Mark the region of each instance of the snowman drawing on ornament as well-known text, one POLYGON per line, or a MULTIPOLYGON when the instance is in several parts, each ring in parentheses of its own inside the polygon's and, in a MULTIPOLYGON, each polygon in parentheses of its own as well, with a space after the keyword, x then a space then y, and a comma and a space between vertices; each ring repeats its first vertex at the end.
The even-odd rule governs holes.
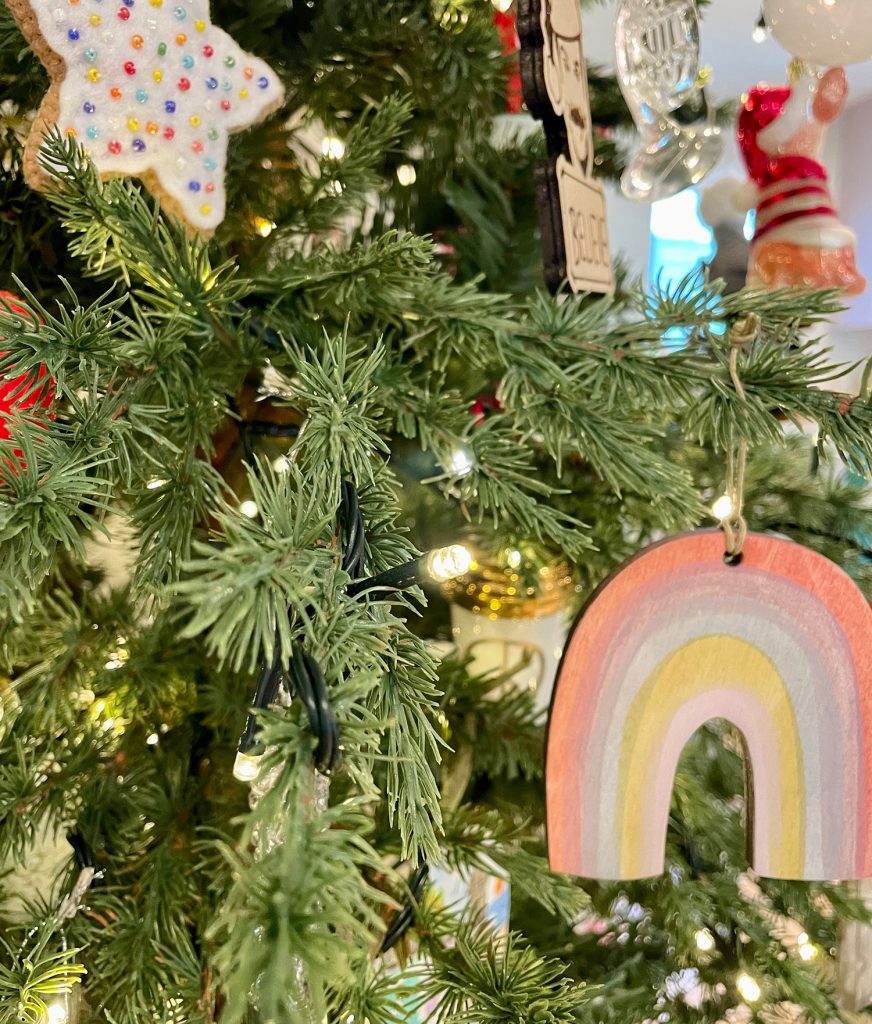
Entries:
POLYGON ((591 177, 593 166, 592 130, 586 68, 583 47, 581 21, 577 3, 560 0, 545 0, 543 24, 544 46, 543 50, 545 83, 556 116, 563 117, 567 139, 567 146, 571 160, 585 177, 591 177))
POLYGON ((773 35, 794 57, 789 66, 788 86, 759 85, 750 91, 739 114, 738 142, 752 182, 756 221, 749 262, 748 285, 772 289, 787 287, 836 288, 851 296, 863 292, 867 282, 856 266, 854 231, 841 222, 830 192, 827 172, 820 160, 827 128, 842 113, 848 96, 847 76, 842 64, 861 62, 872 56, 872 19, 866 0, 764 0, 764 16, 773 35))

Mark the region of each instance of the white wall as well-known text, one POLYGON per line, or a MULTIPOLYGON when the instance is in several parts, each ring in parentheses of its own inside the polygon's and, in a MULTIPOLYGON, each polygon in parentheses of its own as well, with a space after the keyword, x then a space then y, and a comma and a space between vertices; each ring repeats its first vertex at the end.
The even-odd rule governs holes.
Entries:
MULTIPOLYGON (((847 362, 872 357, 872 188, 870 184, 870 169, 872 165, 872 99, 864 98, 850 106, 833 127, 828 141, 829 163, 833 193, 842 221, 851 227, 858 235, 856 252, 858 267, 871 283, 864 294, 846 300, 847 310, 837 318, 828 337, 837 359, 847 362)), ((842 389, 856 391, 859 386, 862 369, 858 368, 837 384, 842 389)))
POLYGON ((647 279, 650 249, 650 205, 632 202, 624 197, 617 185, 606 184, 607 213, 610 247, 613 255, 621 258, 627 267, 632 278, 638 278, 644 283, 647 279))

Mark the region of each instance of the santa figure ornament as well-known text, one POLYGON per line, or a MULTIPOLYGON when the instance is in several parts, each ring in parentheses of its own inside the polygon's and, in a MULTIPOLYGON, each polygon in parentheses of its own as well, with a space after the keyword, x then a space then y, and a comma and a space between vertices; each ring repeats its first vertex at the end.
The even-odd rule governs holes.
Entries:
POLYGON ((854 233, 840 221, 829 190, 827 173, 820 161, 826 127, 840 115, 847 98, 847 80, 842 65, 864 62, 872 57, 872 23, 868 0, 763 0, 763 13, 773 37, 795 58, 790 67, 790 83, 786 86, 759 85, 749 93, 739 117, 738 140, 755 190, 756 228, 750 256, 748 284, 765 287, 836 287, 848 295, 861 293, 867 283, 856 267, 854 233))
POLYGON ((795 60, 791 65, 791 83, 787 86, 760 85, 750 91, 739 115, 738 142, 755 190, 756 221, 749 262, 748 285, 772 289, 785 287, 838 288, 850 296, 864 291, 866 280, 857 270, 855 256, 856 235, 840 221, 829 190, 827 171, 819 161, 827 126, 842 112, 847 95, 847 79, 843 68, 835 67, 821 75, 814 66, 795 60))

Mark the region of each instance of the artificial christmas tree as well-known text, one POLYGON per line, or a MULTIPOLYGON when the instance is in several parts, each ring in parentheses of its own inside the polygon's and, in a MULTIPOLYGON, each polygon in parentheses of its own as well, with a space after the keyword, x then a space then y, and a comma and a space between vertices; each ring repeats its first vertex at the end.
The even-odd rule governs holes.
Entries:
MULTIPOLYGON (((786 535, 840 564, 870 593, 867 472, 872 452, 872 400, 817 389, 836 371, 808 334, 821 333, 840 300, 834 293, 724 293, 704 278, 603 299, 546 296, 534 237, 533 164, 545 156, 543 138, 494 143, 490 119, 505 107, 505 62, 490 0, 281 4, 220 0, 210 18, 281 77, 286 101, 267 121, 229 140, 226 217, 208 243, 169 218, 133 180, 100 177, 75 138, 50 134, 44 153, 55 187, 34 193, 21 175, 22 147, 47 84, 41 65, 0 7, 4 161, 0 224, 3 281, 33 316, 0 310, 4 377, 49 374, 53 418, 11 417, 0 455, 15 466, 0 484, 0 860, 20 901, 2 928, 0 1021, 322 1022, 390 1024, 429 1004, 434 1022, 721 1020, 831 1020, 839 926, 868 912, 841 886, 755 879, 744 856, 742 739, 727 723, 710 723, 691 740, 676 776, 664 877, 618 884, 579 881, 549 872, 545 855, 544 722, 532 695, 436 651, 451 629, 439 586, 467 565, 457 547, 542 552, 543 564, 567 564, 581 599, 633 551, 664 533, 712 522, 706 507, 724 488, 724 449, 749 441, 744 513, 753 530, 786 535), (512 884, 510 935, 474 908, 427 901, 425 864, 458 873, 500 871, 512 884), (93 540, 133 531, 134 566, 106 588, 93 540), (69 832, 72 844, 60 871, 21 883, 47 835, 60 847, 69 832), (730 329, 755 314, 761 327, 737 358, 744 391, 732 385, 730 329), (818 466, 803 435, 784 426, 816 422, 818 466), (242 746, 253 785, 232 776, 242 746), (686 344, 663 349, 662 337, 681 326, 686 344), (494 394, 485 416, 469 411, 494 394)), ((631 120, 613 80, 590 76, 596 172, 618 176, 624 168, 613 130, 631 120)))

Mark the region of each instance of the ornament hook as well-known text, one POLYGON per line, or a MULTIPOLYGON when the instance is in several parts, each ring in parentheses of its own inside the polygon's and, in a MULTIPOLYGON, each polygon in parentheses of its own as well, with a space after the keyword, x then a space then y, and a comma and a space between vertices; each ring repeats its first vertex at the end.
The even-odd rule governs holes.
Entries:
MULTIPOLYGON (((743 513, 745 476, 748 450, 748 440, 742 436, 736 444, 731 443, 727 451, 726 482, 727 509, 721 519, 721 526, 724 532, 726 545, 725 562, 732 567, 741 563, 744 545, 748 532, 748 525, 743 513)), ((740 401, 746 401, 746 394, 739 370, 739 357, 742 350, 753 344, 759 334, 761 323, 759 315, 753 313, 736 321, 730 331, 730 355, 729 368, 732 384, 740 401)))

